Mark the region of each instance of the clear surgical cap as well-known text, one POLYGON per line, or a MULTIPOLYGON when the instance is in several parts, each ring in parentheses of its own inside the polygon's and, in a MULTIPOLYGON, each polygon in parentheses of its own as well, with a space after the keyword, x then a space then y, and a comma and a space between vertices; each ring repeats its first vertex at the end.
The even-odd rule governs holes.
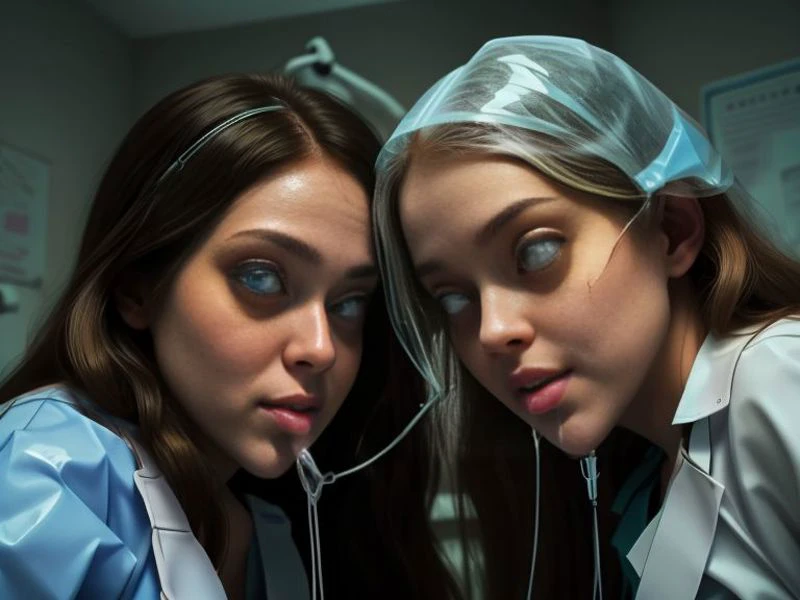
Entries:
MULTIPOLYGON (((376 193, 373 207, 378 260, 383 274, 389 314, 402 345, 428 384, 429 398, 451 397, 459 376, 444 330, 431 320, 412 289, 410 265, 400 250, 404 244, 392 224, 391 193, 393 170, 388 167, 401 158, 414 133, 439 125, 479 123, 494 124, 507 131, 510 126, 543 134, 562 142, 555 151, 602 158, 622 170, 647 198, 658 192, 699 198, 739 190, 731 173, 698 125, 652 84, 618 57, 578 39, 547 36, 521 36, 493 40, 484 45, 468 62, 445 76, 421 97, 400 122, 378 156, 376 193)), ((553 144, 543 144, 542 152, 553 152, 553 144)))
POLYGON ((698 125, 650 82, 618 57, 578 39, 548 36, 522 36, 497 39, 488 42, 464 65, 450 72, 425 93, 404 117, 384 147, 378 159, 378 172, 404 148, 413 133, 432 126, 453 123, 489 123, 526 129, 558 138, 577 154, 601 157, 618 167, 648 196, 660 190, 703 198, 723 192, 733 184, 733 175, 698 125))

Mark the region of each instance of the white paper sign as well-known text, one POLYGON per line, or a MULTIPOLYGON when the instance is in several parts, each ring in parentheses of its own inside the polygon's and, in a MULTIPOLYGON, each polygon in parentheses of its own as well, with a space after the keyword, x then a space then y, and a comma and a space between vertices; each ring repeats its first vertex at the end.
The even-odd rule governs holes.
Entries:
POLYGON ((736 77, 710 84, 702 90, 703 121, 714 145, 721 153, 743 185, 757 200, 772 222, 779 227, 780 240, 800 255, 800 58, 736 77))
POLYGON ((39 288, 44 274, 46 256, 47 214, 49 192, 50 168, 47 163, 0 142, 0 281, 39 288))

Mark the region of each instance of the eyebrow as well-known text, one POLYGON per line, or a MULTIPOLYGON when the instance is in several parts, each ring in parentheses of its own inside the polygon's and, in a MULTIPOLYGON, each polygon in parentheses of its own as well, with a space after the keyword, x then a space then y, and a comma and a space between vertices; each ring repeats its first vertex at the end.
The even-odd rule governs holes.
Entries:
MULTIPOLYGON (((485 245, 491 238, 495 236, 502 227, 533 205, 555 200, 555 197, 547 196, 535 197, 524 198, 511 203, 490 219, 475 235, 474 240, 476 245, 485 245)), ((420 264, 415 269, 417 277, 421 279, 430 274, 439 271, 444 271, 445 267, 442 262, 434 259, 420 264)))
POLYGON ((365 264, 349 268, 344 274, 345 279, 378 279, 378 270, 373 264, 365 264))
POLYGON ((418 279, 422 279, 429 275, 438 271, 444 271, 445 269, 443 263, 437 260, 430 260, 432 261, 427 261, 421 264, 415 268, 416 275, 418 279))
MULTIPOLYGON (((264 229, 252 229, 238 232, 229 238, 249 237, 254 238, 272 243, 295 255, 314 266, 320 266, 323 262, 323 257, 320 251, 302 240, 283 233, 264 229)), ((374 264, 369 263, 351 267, 343 274, 346 279, 378 279, 378 271, 374 264)))
POLYGON ((493 237, 497 234, 502 227, 533 205, 555 200, 557 198, 548 196, 546 197, 531 197, 518 200, 508 205, 488 221, 476 234, 474 240, 476 245, 484 245, 493 237))
POLYGON ((262 229, 252 229, 238 232, 228 239, 233 239, 241 237, 249 237, 273 243, 287 251, 295 254, 303 260, 315 266, 320 265, 323 261, 322 254, 316 249, 310 245, 296 238, 283 233, 262 229))

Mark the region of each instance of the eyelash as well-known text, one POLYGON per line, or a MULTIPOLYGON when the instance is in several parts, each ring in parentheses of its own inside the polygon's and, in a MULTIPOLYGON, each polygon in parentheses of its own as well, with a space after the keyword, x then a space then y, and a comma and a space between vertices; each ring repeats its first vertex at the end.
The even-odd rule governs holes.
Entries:
POLYGON ((470 300, 466 294, 462 294, 457 292, 445 292, 435 296, 436 301, 439 303, 440 307, 448 316, 453 317, 461 313, 464 307, 466 307, 470 300), (443 300, 449 297, 455 297, 457 296, 465 299, 464 300, 461 308, 456 311, 452 312, 449 311, 445 308, 443 300))
MULTIPOLYGON (((523 240, 517 244, 517 248, 515 253, 517 265, 517 272, 522 275, 540 272, 546 269, 554 263, 558 258, 561 252, 561 248, 565 242, 564 238, 553 232, 548 232, 545 234, 540 234, 523 240), (524 259, 523 252, 534 246, 541 245, 550 242, 558 245, 547 262, 538 268, 532 269, 525 268, 522 263, 524 259)), ((435 299, 445 313, 451 317, 460 314, 470 301, 469 296, 458 292, 433 293, 435 299), (465 299, 458 310, 451 312, 446 309, 443 304, 443 300, 449 297, 459 297, 465 299)))
POLYGON ((540 272, 553 264, 558 258, 561 253, 561 249, 565 241, 562 237, 554 233, 542 234, 522 240, 518 245, 515 253, 517 264, 517 270, 520 274, 540 272), (558 246, 553 252, 551 256, 546 259, 546 262, 537 268, 527 268, 522 264, 525 258, 523 255, 526 251, 534 247, 540 247, 548 243, 554 243, 558 246))
MULTIPOLYGON (((273 263, 261 260, 249 260, 237 265, 233 272, 233 279, 249 293, 261 298, 281 295, 286 293, 285 277, 281 269, 273 263), (260 291, 252 287, 246 279, 253 275, 272 275, 276 280, 281 289, 274 291, 260 291)), ((346 321, 355 321, 361 319, 365 314, 370 294, 355 294, 329 305, 327 309, 346 321), (337 308, 352 302, 360 302, 359 314, 354 315, 348 315, 336 312, 337 308)))
POLYGON ((369 303, 369 295, 361 294, 347 297, 329 306, 329 310, 333 311, 337 308, 349 302, 358 301, 361 305, 359 310, 359 314, 352 316, 347 316, 343 314, 336 314, 341 318, 348 321, 356 321, 361 319, 365 315, 368 303, 369 303))
POLYGON ((285 293, 286 289, 284 277, 280 268, 273 263, 261 260, 250 260, 239 264, 234 270, 232 274, 234 280, 248 292, 256 296, 261 297, 274 296, 285 293), (271 275, 276 279, 280 289, 276 291, 266 291, 254 289, 247 280, 247 278, 254 275, 271 275))

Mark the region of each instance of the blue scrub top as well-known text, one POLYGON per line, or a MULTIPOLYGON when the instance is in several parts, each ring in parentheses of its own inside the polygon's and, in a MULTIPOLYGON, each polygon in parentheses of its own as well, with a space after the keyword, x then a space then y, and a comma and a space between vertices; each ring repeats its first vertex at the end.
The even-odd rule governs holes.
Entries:
MULTIPOLYGON (((152 530, 145 505, 134 483, 135 459, 125 440, 75 409, 76 398, 65 388, 52 387, 17 398, 4 414, 0 406, 0 569, 0 598, 96 598, 159 599, 161 589, 152 546, 152 530)), ((292 580, 284 586, 280 576, 270 586, 297 587, 304 592, 307 584, 294 547, 290 547, 289 523, 278 508, 252 496, 245 498, 257 525, 248 561, 246 596, 263 600, 267 596, 266 565, 280 566, 292 580), (279 557, 262 556, 265 546, 269 551, 275 542, 283 542, 273 551, 279 557), (258 544, 260 538, 272 538, 273 544, 258 544)))
POLYGON ((77 411, 66 391, 51 387, 44 395, 38 393, 18 399, 0 419, 0 541, 0 598, 17 598, 23 595, 35 598, 159 598, 160 586, 151 544, 152 529, 144 504, 135 486, 133 474, 137 466, 131 451, 121 438, 77 411))

